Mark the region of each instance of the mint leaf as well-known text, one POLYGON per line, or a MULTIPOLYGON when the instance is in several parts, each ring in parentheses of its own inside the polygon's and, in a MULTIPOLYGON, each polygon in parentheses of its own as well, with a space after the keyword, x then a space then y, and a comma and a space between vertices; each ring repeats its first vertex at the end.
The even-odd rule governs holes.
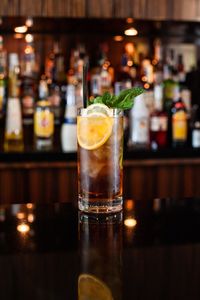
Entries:
POLYGON ((133 107, 134 103, 134 98, 144 92, 144 89, 139 87, 133 87, 135 88, 124 90, 122 90, 118 96, 112 95, 108 92, 106 92, 101 96, 96 97, 93 101, 92 103, 99 103, 104 104, 111 108, 118 108, 123 110, 130 109, 133 107))

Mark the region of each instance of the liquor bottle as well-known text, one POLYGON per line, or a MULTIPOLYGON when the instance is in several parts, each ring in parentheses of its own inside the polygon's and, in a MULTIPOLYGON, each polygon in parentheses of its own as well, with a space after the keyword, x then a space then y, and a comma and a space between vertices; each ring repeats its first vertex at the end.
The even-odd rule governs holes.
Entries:
POLYGON ((91 75, 90 86, 90 95, 95 98, 96 97, 100 95, 101 95, 101 78, 99 74, 93 74, 91 75))
POLYGON ((25 78, 20 78, 22 79, 21 84, 21 95, 22 109, 23 123, 24 125, 28 125, 33 124, 33 119, 35 100, 35 83, 33 78, 29 77, 23 77, 25 78))
POLYGON ((126 81, 127 79, 131 80, 131 84, 133 85, 136 79, 138 71, 139 66, 138 65, 137 56, 137 52, 135 47, 133 43, 129 42, 125 44, 123 53, 121 59, 120 73, 118 79, 118 80, 122 81, 126 81))
POLYGON ((165 64, 163 68, 164 72, 163 74, 164 80, 163 79, 164 91, 164 109, 167 113, 169 116, 171 112, 170 112, 174 96, 174 95, 179 88, 179 84, 177 78, 177 72, 173 70, 172 70, 170 65, 165 64))
POLYGON ((20 93, 20 80, 19 75, 20 77, 20 71, 18 54, 16 53, 10 53, 9 56, 9 63, 8 80, 8 96, 11 97, 19 97, 20 93))
POLYGON ((173 147, 177 147, 186 146, 187 142, 188 133, 187 114, 187 112, 184 104, 181 98, 180 97, 180 93, 177 92, 176 96, 175 94, 174 97, 173 102, 171 110, 171 117, 172 137, 172 145, 173 147))
POLYGON ((50 86, 49 87, 49 94, 48 101, 50 102, 52 109, 52 110, 54 114, 54 123, 57 125, 59 125, 61 121, 62 111, 62 102, 60 90, 60 86, 57 84, 52 82, 50 86))
POLYGON ((188 119, 190 119, 191 113, 191 102, 192 104, 191 97, 191 92, 188 88, 184 87, 181 88, 180 96, 181 94, 181 98, 185 106, 187 111, 187 115, 188 119))
POLYGON ((76 127, 77 129, 76 121, 77 111, 76 104, 75 89, 74 85, 69 85, 67 86, 66 97, 66 103, 64 121, 61 127, 61 140, 62 150, 65 152, 76 152, 77 150, 77 138, 76 127))
POLYGON ((55 42, 54 45, 54 59, 53 76, 53 81, 56 83, 60 85, 64 82, 66 81, 65 66, 64 56, 59 46, 58 42, 55 42))
POLYGON ((97 53, 91 68, 91 78, 95 75, 99 76, 100 80, 99 79, 100 87, 100 95, 101 95, 106 92, 113 92, 113 87, 112 87, 114 80, 114 69, 109 59, 108 58, 108 54, 109 48, 107 43, 102 43, 100 45, 97 53))
POLYGON ((29 34, 28 33, 25 37, 26 43, 23 53, 21 61, 21 75, 24 77, 28 77, 32 78, 35 77, 36 73, 36 62, 35 51, 33 41, 33 36, 29 34))
POLYGON ((133 107, 130 111, 129 122, 130 126, 129 127, 129 140, 128 144, 129 146, 133 146, 139 148, 147 148, 149 144, 149 111, 145 103, 144 94, 143 94, 141 95, 140 95, 135 98, 135 102, 133 107))
POLYGON ((200 148, 200 106, 196 104, 192 107, 191 122, 191 144, 192 148, 200 148))
POLYGON ((9 97, 8 100, 7 104, 6 121, 5 131, 4 144, 4 151, 8 152, 12 151, 16 152, 21 151, 23 151, 24 148, 23 139, 22 120, 21 107, 19 98, 15 97, 9 97))
POLYGON ((48 86, 49 85, 51 84, 53 80, 53 76, 55 75, 53 75, 55 68, 55 55, 54 50, 55 49, 51 50, 48 54, 45 59, 45 72, 44 72, 47 79, 48 86))
POLYGON ((181 85, 183 85, 185 83, 186 75, 186 74, 183 62, 183 57, 180 53, 180 55, 178 55, 177 72, 178 70, 178 80, 181 85))
POLYGON ((163 85, 155 85, 154 88, 154 111, 150 116, 150 142, 151 148, 155 150, 161 148, 165 148, 167 145, 167 137, 168 119, 167 114, 163 109, 163 85))
POLYGON ((108 69, 109 65, 109 62, 105 62, 102 67, 100 74, 101 93, 101 95, 106 92, 112 92, 112 79, 108 69))
POLYGON ((8 98, 6 116, 6 121, 4 141, 4 151, 23 151, 24 147, 23 138, 22 117, 21 106, 19 98, 20 94, 20 85, 19 74, 20 72, 18 56, 16 53, 9 53, 9 61, 8 84, 8 98))
POLYGON ((154 80, 153 65, 151 64, 151 60, 149 58, 145 58, 142 60, 141 67, 141 80, 143 83, 144 88, 148 90, 152 88, 153 82, 154 80))
POLYGON ((3 38, 4 37, 0 36, 0 118, 3 116, 5 108, 6 102, 6 85, 7 67, 7 53, 3 46, 3 38))
POLYGON ((154 67, 154 83, 157 85, 161 84, 163 81, 163 53, 162 44, 160 39, 156 39, 154 42, 154 55, 152 63, 154 67))
POLYGON ((42 74, 40 80, 39 79, 38 92, 38 96, 39 100, 47 100, 49 96, 49 92, 47 80, 45 74, 42 74))
POLYGON ((21 66, 20 74, 21 84, 21 97, 22 107, 23 123, 24 125, 28 125, 33 124, 33 117, 35 101, 35 89, 36 84, 35 83, 37 71, 36 62, 35 52, 33 40, 33 35, 29 34, 28 33, 25 37, 26 44, 23 53, 20 66, 21 66))
POLYGON ((0 118, 2 118, 3 117, 6 103, 6 82, 4 77, 3 74, 0 74, 0 118))
POLYGON ((54 123, 54 115, 52 111, 50 102, 49 101, 41 100, 43 101, 38 101, 36 104, 34 115, 34 130, 35 142, 35 146, 37 150, 51 150, 53 146, 54 123))

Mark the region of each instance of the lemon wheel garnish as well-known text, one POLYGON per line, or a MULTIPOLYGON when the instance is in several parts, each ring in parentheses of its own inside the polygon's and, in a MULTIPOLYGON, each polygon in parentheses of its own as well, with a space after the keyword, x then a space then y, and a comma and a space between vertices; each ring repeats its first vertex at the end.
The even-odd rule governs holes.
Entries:
POLYGON ((78 300, 86 300, 84 299, 91 300, 113 300, 112 294, 108 286, 102 281, 98 278, 93 275, 87 274, 81 274, 78 279, 78 300))
POLYGON ((111 116, 111 112, 109 108, 109 107, 104 104, 99 103, 97 104, 93 104, 88 106, 86 110, 87 111, 87 115, 95 113, 101 113, 108 116, 111 116))
POLYGON ((79 145, 83 148, 89 150, 93 150, 98 148, 104 144, 109 138, 112 132, 113 123, 113 119, 100 112, 94 112, 84 117, 78 116, 77 121, 77 136, 79 145))

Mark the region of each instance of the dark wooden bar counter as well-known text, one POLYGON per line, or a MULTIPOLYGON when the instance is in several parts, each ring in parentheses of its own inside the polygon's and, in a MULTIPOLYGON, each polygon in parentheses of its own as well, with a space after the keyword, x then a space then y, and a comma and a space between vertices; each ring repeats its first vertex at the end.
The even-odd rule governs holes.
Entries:
POLYGON ((0 205, 0 270, 1 268, 0 279, 1 300, 26 299, 34 300, 53 299, 68 299, 72 300, 95 299, 121 300, 130 299, 147 299, 161 300, 186 299, 195 300, 200 298, 199 275, 200 239, 199 235, 200 223, 200 200, 195 198, 187 199, 148 199, 148 203, 144 201, 125 200, 123 212, 117 214, 104 216, 86 215, 78 212, 76 205, 68 198, 68 203, 41 204, 5 205, 0 205))

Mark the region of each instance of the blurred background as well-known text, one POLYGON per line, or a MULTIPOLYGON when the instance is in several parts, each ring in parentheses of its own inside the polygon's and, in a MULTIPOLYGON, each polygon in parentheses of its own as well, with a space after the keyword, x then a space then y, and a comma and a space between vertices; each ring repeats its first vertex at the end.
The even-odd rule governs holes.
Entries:
POLYGON ((125 113, 124 124, 124 183, 125 197, 143 198, 148 197, 183 197, 199 196, 198 177, 200 166, 200 47, 200 1, 158 1, 102 0, 97 3, 91 0, 61 1, 48 0, 42 1, 7 0, 0 2, 0 200, 7 202, 53 202, 57 196, 57 201, 65 202, 68 197, 75 199, 77 195, 76 144, 76 112, 78 107, 82 106, 82 69, 85 62, 89 64, 87 80, 88 86, 88 97, 92 100, 106 91, 118 95, 121 90, 137 86, 143 87, 145 92, 141 100, 141 105, 125 113))

